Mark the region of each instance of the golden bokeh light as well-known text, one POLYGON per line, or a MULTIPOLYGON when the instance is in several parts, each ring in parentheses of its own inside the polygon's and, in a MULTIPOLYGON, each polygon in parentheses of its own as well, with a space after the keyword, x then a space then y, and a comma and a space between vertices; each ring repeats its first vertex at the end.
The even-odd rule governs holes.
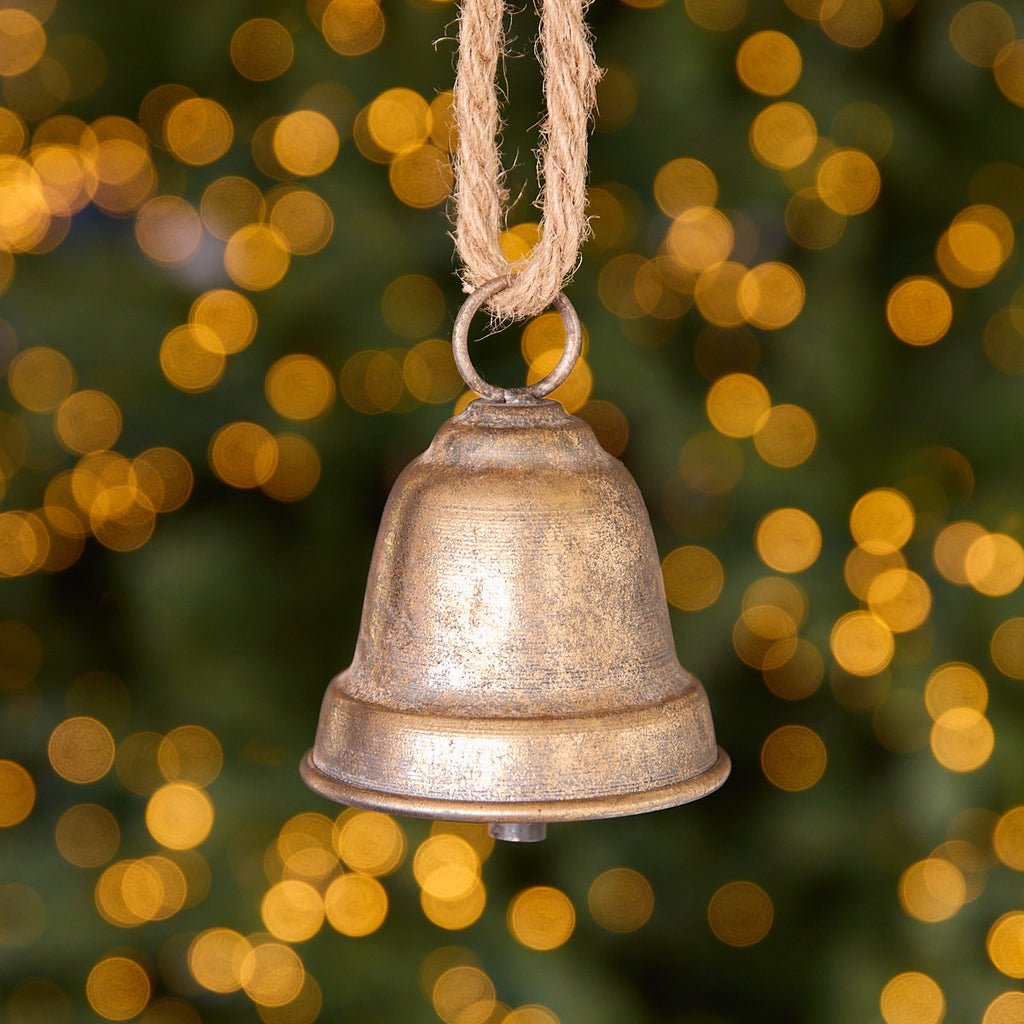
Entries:
POLYGON ((777 261, 756 265, 744 275, 737 291, 737 303, 743 318, 756 327, 768 330, 776 330, 787 326, 793 322, 803 309, 805 298, 805 288, 799 273, 788 265, 777 261))
POLYGON ((28 817, 35 805, 36 788, 30 773, 21 765, 11 760, 0 760, 0 828, 17 826, 28 817))
POLYGON ((774 917, 774 907, 771 899, 765 890, 757 884, 747 881, 733 881, 724 885, 716 891, 709 901, 707 912, 708 923, 715 937, 727 945, 738 947, 751 946, 763 940, 771 929, 774 917))
POLYGON ((767 418, 771 405, 770 397, 766 387, 756 378, 746 373, 733 373, 719 378, 709 390, 705 403, 708 417, 715 429, 727 437, 740 438, 753 436, 767 418))
POLYGON ((437 926, 449 930, 459 930, 467 928, 476 923, 482 915, 486 905, 486 890, 481 880, 477 879, 467 894, 454 899, 441 898, 433 895, 425 889, 420 891, 420 904, 426 918, 437 926))
POLYGON ((827 750, 819 734, 803 725, 787 725, 775 730, 766 739, 760 752, 760 763, 765 776, 774 786, 785 791, 796 792, 812 787, 821 779, 827 764, 827 750))
POLYGON ((870 610, 894 633, 903 633, 916 629, 926 621, 930 613, 932 602, 931 590, 925 580, 918 574, 903 568, 885 569, 874 577, 868 587, 866 601, 870 610))
POLYGON ((818 168, 816 179, 817 191, 823 202, 838 213, 848 216, 860 214, 869 209, 877 200, 881 186, 881 178, 877 167, 871 157, 859 150, 842 148, 833 150, 822 161, 818 168))
POLYGON ((71 1017, 71 1001, 67 993, 56 983, 47 979, 38 977, 28 977, 14 985, 7 1000, 7 1010, 11 1024, 69 1024, 71 1017))
POLYGON ((223 241, 228 241, 236 231, 249 224, 263 222, 266 212, 266 202, 260 189, 248 179, 240 176, 227 176, 216 179, 203 190, 199 210, 202 222, 210 234, 223 241))
POLYGON ((986 356, 991 364, 1002 373, 1017 375, 1024 373, 1024 337, 1018 328, 1017 321, 1020 317, 1018 305, 1015 300, 1014 305, 997 310, 988 320, 983 335, 983 345, 986 356))
POLYGON ((369 875, 353 872, 342 875, 332 881, 324 895, 324 901, 326 917, 330 925, 341 934, 353 937, 359 937, 371 934, 383 924, 388 912, 388 899, 385 889, 377 879, 369 875))
POLYGON ((469 895, 480 876, 480 858, 476 850, 466 839, 451 833, 432 834, 419 845, 413 858, 413 875, 423 891, 438 899, 447 900, 457 900, 469 895))
POLYGON ((50 548, 49 534, 43 520, 31 513, 11 511, 0 513, 0 575, 9 577, 26 575, 43 567, 47 560, 50 548))
POLYGON ((885 1024, 940 1024, 945 1014, 946 1002, 942 990, 932 978, 920 972, 905 972, 894 977, 886 984, 880 995, 879 1006, 885 1024))
POLYGON ((895 652, 895 642, 892 632, 880 618, 868 611, 855 611, 842 616, 833 626, 830 636, 830 647, 834 657, 842 669, 854 676, 874 676, 889 665, 895 652))
POLYGON ((988 704, 988 689, 982 676, 973 666, 960 662, 949 662, 940 666, 930 673, 925 685, 924 698, 929 715, 935 722, 946 712, 959 708, 967 708, 983 714, 988 704))
POLYGON ((8 369, 8 385, 14 400, 30 411, 41 413, 53 412, 73 391, 75 384, 74 368, 66 356, 54 349, 43 346, 36 346, 25 350, 15 355, 8 369))
POLYGON ((398 277, 389 283, 382 296, 381 309, 385 321, 390 328, 402 337, 410 339, 424 338, 439 327, 445 315, 445 298, 439 286, 428 277, 418 274, 408 274, 398 277))
POLYGON ((948 581, 960 586, 967 586, 970 582, 966 570, 966 555, 975 541, 987 535, 987 531, 979 524, 969 521, 959 521, 948 525, 941 530, 934 541, 932 553, 934 563, 940 574, 948 581))
POLYGON ((422 96, 410 89, 404 88, 393 88, 381 93, 368 107, 366 113, 366 127, 376 146, 390 154, 396 155, 409 148, 424 144, 431 135, 432 121, 431 108, 422 96))
POLYGON ((507 914, 507 922, 509 930, 515 939, 523 945, 535 950, 549 950, 557 948, 567 942, 575 928, 576 916, 572 903, 563 892, 551 886, 535 886, 519 892, 509 903, 507 914))
POLYGON ((808 568, 816 561, 821 550, 822 540, 821 532, 816 522, 808 513, 796 508, 779 508, 765 515, 758 524, 755 534, 755 545, 758 554, 767 566, 780 572, 791 573, 800 572, 808 568))
POLYGON ((320 360, 310 355, 298 354, 289 354, 276 361, 267 372, 264 384, 265 394, 270 405, 280 416, 297 421, 314 419, 328 411, 333 403, 336 390, 332 373, 320 360))
POLYGON ((300 994, 305 978, 305 972, 301 959, 290 947, 278 942, 261 942, 252 946, 242 961, 240 973, 242 987, 249 998, 259 1005, 270 1006, 282 1006, 293 1001, 300 994))
POLYGON ((219 336, 210 328, 201 324, 188 324, 173 328, 163 339, 159 352, 159 361, 163 374, 173 386, 186 393, 195 394, 210 390, 221 380, 226 366, 224 347, 219 336))
POLYGON ((309 496, 316 487, 320 479, 322 466, 318 451, 312 443, 300 435, 288 433, 275 434, 273 438, 277 448, 277 462, 271 477, 259 485, 261 490, 271 498, 284 502, 295 502, 309 496))
POLYGON ((995 736, 990 722, 980 711, 969 707, 956 707, 942 713, 933 724, 930 737, 931 748, 936 760, 945 768, 960 773, 975 771, 987 762, 994 748, 995 736))
POLYGON ((86 994, 89 1004, 96 1013, 105 1019, 119 1021, 132 1019, 141 1013, 150 999, 152 984, 146 971, 136 960, 123 956, 109 956, 97 963, 90 972, 86 981, 86 994))
POLYGON ((795 646, 789 658, 780 664, 771 664, 762 667, 763 677, 767 687, 776 697, 792 701, 806 699, 818 690, 824 678, 825 670, 824 659, 815 645, 806 639, 801 638, 796 640, 795 646))
MULTIPOLYGON (((587 361, 581 356, 576 362, 566 380, 548 394, 548 398, 561 403, 567 412, 574 413, 589 400, 593 386, 593 374, 587 361)), ((550 349, 541 353, 530 363, 527 374, 527 383, 532 385, 542 380, 554 371, 561 357, 561 352, 550 349)))
POLYGON ((339 818, 333 832, 333 844, 340 858, 351 870, 374 876, 388 875, 397 870, 404 860, 407 848, 407 842, 404 830, 391 816, 379 812, 355 811, 355 813, 344 812, 339 818))
POLYGON ((787 611, 772 604, 747 604, 734 625, 732 638, 734 649, 742 661, 753 668, 761 670, 776 668, 788 662, 795 654, 797 642, 797 624, 787 611))
POLYGON ((554 1012, 547 1007, 536 1004, 526 1004, 510 1011, 502 1019, 502 1024, 560 1024, 560 1020, 554 1012))
MULTIPOLYGON (((217 356, 237 353, 247 348, 255 336, 257 325, 257 314, 251 302, 242 294, 229 289, 215 289, 203 293, 193 302, 189 315, 189 325, 212 332, 216 341, 202 331, 193 337, 193 341, 217 356)), ((217 363, 223 367, 223 360, 217 363)))
POLYGON ((165 195, 148 200, 138 212, 135 224, 135 234, 140 247, 147 257, 159 264, 176 266, 187 262, 195 255, 202 240, 203 226, 199 214, 189 202, 177 196, 165 195))
POLYGON ((464 383, 455 363, 450 342, 443 339, 428 339, 411 347, 402 364, 403 378, 408 392, 421 402, 431 404, 442 404, 454 400, 462 391, 464 383))
POLYGON ((281 118, 274 128, 272 145, 275 157, 284 169, 291 174, 302 177, 316 176, 323 173, 331 167, 337 157, 340 145, 340 139, 337 129, 329 118, 315 110, 297 110, 281 118))
POLYGON ((122 416, 119 408, 113 399, 105 393, 94 390, 82 390, 71 394, 60 403, 54 415, 54 431, 61 444, 69 451, 79 454, 89 454, 111 448, 120 435, 122 427, 122 416))
POLYGON ((709 205, 697 205, 688 207, 675 217, 666 236, 667 253, 685 270, 700 272, 717 265, 726 260, 732 251, 735 240, 733 226, 725 214, 709 205))
POLYGON ((735 62, 738 77, 748 89, 763 96, 778 97, 788 92, 798 83, 802 70, 802 59, 799 48, 791 38, 782 32, 765 29, 750 36, 740 45, 735 62))
POLYGON ((168 782, 183 781, 202 787, 208 786, 219 776, 223 763, 223 752, 220 742, 210 730, 198 725, 182 725, 171 730, 160 742, 157 754, 158 765, 163 776, 168 782))
POLYGON ((438 821, 431 822, 430 835, 455 835, 467 842, 473 848, 482 864, 491 855, 496 841, 490 834, 487 823, 460 821, 438 821))
POLYGON ((987 533, 973 540, 965 553, 963 567, 968 583, 981 593, 993 597, 1004 596, 1016 590, 1024 580, 1024 549, 1016 539, 1004 533, 987 533))
POLYGON ((212 802, 204 790, 190 783, 172 782, 160 787, 149 799, 145 813, 146 826, 153 838, 162 846, 175 850, 187 850, 199 845, 208 837, 214 823, 214 810, 212 802))
POLYGON ((660 209, 673 219, 692 207, 713 208, 718 196, 718 185, 714 174, 706 164, 693 158, 676 158, 660 167, 655 177, 653 189, 655 199, 660 209))
POLYGON ((431 1001, 436 1014, 447 1024, 487 1024, 496 1005, 495 987, 490 978, 479 968, 466 965, 451 967, 439 976, 431 993, 431 1001))
POLYGON ((188 965, 194 979, 204 988, 212 992, 223 994, 236 991, 242 987, 242 965, 252 948, 249 940, 237 932, 226 928, 216 927, 205 930, 195 937, 190 944, 187 955, 188 965))
POLYGON ((101 866, 111 860, 117 851, 120 841, 120 828, 112 813, 105 808, 95 804, 85 803, 74 805, 63 812, 56 825, 56 845, 62 857, 73 865, 84 868, 93 868, 101 866))
POLYGON ((1024 1019, 1024 992, 1009 991, 993 999, 986 1009, 982 1024, 1015 1024, 1024 1019))
POLYGON ((886 307, 886 315, 890 328, 899 339, 911 345, 924 346, 935 343, 947 333, 952 323, 953 308, 950 296, 942 284, 933 278, 925 276, 915 276, 903 280, 893 288, 888 297, 886 307))
POLYGON ((230 40, 229 51, 232 63, 242 77, 259 82, 268 81, 284 73, 291 65, 294 55, 294 46, 290 32, 279 22, 271 18, 259 17, 247 20, 236 29, 230 40))
POLYGON ((325 39, 331 48, 343 56, 357 56, 373 50, 382 41, 385 31, 385 20, 377 0, 333 0, 323 12, 320 27, 325 39))
POLYGON ((1013 18, 1000 4, 984 0, 978 0, 966 4, 953 15, 949 27, 949 36, 955 50, 966 61, 980 67, 992 67, 1001 51, 1015 40, 1016 34, 1013 18))
POLYGON ((588 890, 588 908, 594 920, 601 928, 614 933, 627 933, 635 931, 644 926, 650 918, 654 908, 654 893, 650 882, 639 872, 629 868, 621 867, 607 870, 595 878, 588 890))
POLYGON ((278 232, 292 255, 311 255, 323 249, 331 238, 334 228, 334 218, 330 206, 319 196, 307 188, 291 185, 280 186, 271 193, 270 226, 278 232))
POLYGON ((192 96, 176 104, 168 113, 163 123, 163 132, 167 147, 179 161, 194 166, 200 166, 212 163, 224 155, 230 147, 234 137, 234 127, 230 114, 222 105, 213 100, 192 96))
POLYGON ((98 781, 108 772, 114 763, 115 745, 109 729, 96 719, 86 716, 77 716, 65 720, 54 729, 50 736, 47 749, 49 760, 54 770, 65 780, 79 784, 86 784, 98 781))
POLYGON ((289 268, 291 256, 285 239, 275 228, 264 224, 249 224, 236 231, 227 242, 224 253, 224 266, 229 276, 236 285, 251 291, 262 291, 273 287, 283 279, 289 268))
POLYGON ((990 644, 990 652, 994 664, 1002 674, 1015 679, 1024 679, 1024 617, 1008 618, 994 631, 990 644))
POLYGON ((399 200, 412 208, 427 209, 436 206, 445 201, 450 193, 454 180, 452 168, 448 155, 429 142, 422 145, 409 148, 398 154, 390 164, 389 179, 392 189, 399 200))
POLYGON ((394 353, 375 350, 363 350, 350 357, 343 365, 340 376, 340 386, 343 399, 358 412, 370 415, 386 412, 395 407, 402 397, 405 389, 403 371, 403 362, 407 353, 402 351, 400 361, 394 353))
POLYGON ((698 310, 707 322, 723 328, 736 328, 745 321, 745 316, 740 304, 739 294, 741 286, 748 273, 747 265, 730 260, 711 267, 701 272, 694 287, 694 302, 698 310))
POLYGON ((822 5, 820 24, 823 29, 830 38, 841 45, 857 49, 867 47, 877 39, 884 23, 884 12, 880 0, 832 0, 822 5))
POLYGON ((265 927, 276 938, 288 943, 302 942, 312 938, 321 929, 325 916, 324 900, 316 889, 308 883, 297 879, 287 879, 272 885, 265 894, 261 904, 261 916, 265 927))
MULTIPOLYGON (((691 20, 701 27, 711 31, 727 32, 735 28, 741 23, 747 12, 747 0, 685 0, 685 9, 691 20)), ((637 6, 655 6, 652 0, 631 0, 637 6)))
MULTIPOLYGON (((320 1016, 323 1003, 323 996, 320 986, 312 976, 306 973, 300 992, 290 1001, 280 1006, 257 1005, 258 1017, 266 1024, 313 1024, 320 1016)), ((187 1024, 194 1024, 190 1020, 187 1024)))
POLYGON ((29 11, 13 5, 0 10, 0 76, 11 78, 24 74, 36 66, 43 56, 47 45, 47 37, 45 29, 38 19, 29 11))
POLYGON ((267 483, 276 471, 279 455, 275 439, 266 429, 255 423, 242 421, 229 424, 219 429, 214 435, 209 445, 208 456, 211 467, 218 478, 230 486, 242 489, 255 488, 267 483))
POLYGON ((194 475, 190 465, 182 454, 171 448, 158 447, 145 450, 132 461, 128 483, 137 502, 146 505, 154 511, 160 513, 172 512, 183 506, 191 494, 194 483, 194 475))
POLYGON ((946 920, 958 912, 966 900, 966 882, 960 870, 947 859, 940 857, 930 857, 913 864, 902 873, 898 886, 898 895, 901 906, 908 915, 918 920, 930 923, 946 920))
POLYGON ((335 824, 323 814, 306 812, 293 816, 280 830, 277 840, 268 846, 264 860, 264 869, 268 879, 274 883, 285 877, 298 877, 319 886, 335 876, 339 865, 332 841, 335 824))
POLYGON ((764 461, 779 468, 792 468, 802 464, 812 455, 817 444, 818 432, 815 420, 806 410, 797 405, 782 404, 770 407, 767 418, 763 419, 754 434, 755 449, 764 461))
POLYGON ((818 140, 817 128, 813 117, 807 109, 799 104, 788 101, 781 101, 771 105, 759 113, 751 125, 749 140, 751 149, 758 160, 770 167, 781 170, 793 169, 805 162, 813 153, 818 140))
POLYGON ((1024 806, 1016 806, 1000 816, 992 833, 993 850, 1001 863, 1017 871, 1024 871, 1024 806))
POLYGON ((724 571, 718 558, 707 548, 697 545, 686 545, 677 548, 668 554, 662 562, 662 572, 667 600, 673 606, 685 611, 697 611, 708 607, 718 599, 724 586, 724 571))
POLYGON ((1001 973, 1014 978, 1024 978, 1024 912, 1013 911, 1001 915, 990 928, 986 940, 986 949, 993 964, 1001 973))
POLYGON ((850 516, 850 530, 856 543, 870 553, 884 555, 902 548, 912 536, 915 524, 914 510, 908 498, 899 491, 891 488, 878 488, 865 494, 855 503, 850 516))

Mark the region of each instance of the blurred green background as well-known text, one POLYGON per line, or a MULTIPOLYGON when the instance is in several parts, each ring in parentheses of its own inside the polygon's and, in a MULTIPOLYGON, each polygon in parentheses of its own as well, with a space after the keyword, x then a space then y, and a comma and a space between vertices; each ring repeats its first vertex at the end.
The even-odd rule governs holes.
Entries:
MULTIPOLYGON (((447 1, 189 0, 161 5, 88 0, 7 0, 0 9, 0 359, 0 574, 0 1021, 23 1024, 139 1019, 148 1024, 446 1021, 450 1024, 812 1024, 1024 1023, 1024 768, 1024 606, 1024 302, 1015 232, 1024 215, 1024 7, 955 0, 599 0, 588 12, 604 77, 590 155, 594 233, 568 292, 589 332, 586 360, 560 397, 632 471, 652 510, 681 662, 703 680, 734 772, 722 791, 693 805, 636 818, 550 827, 544 844, 489 847, 481 832, 347 814, 307 791, 297 775, 327 681, 351 660, 373 537, 391 482, 463 398, 445 341, 461 299, 447 207, 457 9, 447 1)), ((533 151, 542 101, 531 11, 512 19, 504 149, 514 203, 503 244, 520 256, 537 237, 533 151)), ((549 316, 473 348, 484 376, 513 385, 561 344, 549 316)))

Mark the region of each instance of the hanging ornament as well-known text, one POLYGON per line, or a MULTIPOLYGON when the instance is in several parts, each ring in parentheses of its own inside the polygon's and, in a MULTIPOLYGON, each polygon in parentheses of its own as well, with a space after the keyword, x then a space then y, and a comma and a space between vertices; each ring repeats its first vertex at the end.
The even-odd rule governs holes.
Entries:
POLYGON ((353 664, 329 683, 314 744, 302 763, 302 776, 313 790, 345 804, 413 816, 487 822, 494 837, 522 841, 542 840, 548 822, 624 816, 686 803, 719 788, 729 773, 729 757, 717 746, 706 693, 676 658, 656 546, 642 496, 625 467, 602 448, 588 425, 546 396, 567 378, 581 351, 582 332, 575 310, 559 289, 574 267, 585 230, 586 128, 598 79, 579 0, 546 0, 541 15, 541 49, 548 114, 542 133, 541 238, 524 265, 509 265, 499 246, 505 203, 496 139, 499 123, 494 78, 502 47, 503 5, 495 0, 466 0, 461 11, 456 103, 459 131, 456 238, 469 296, 455 320, 452 342, 456 366, 479 399, 441 426, 430 447, 399 475, 385 507, 373 555, 353 664), (565 325, 565 352, 548 377, 526 388, 499 388, 480 377, 467 353, 471 319, 485 305, 499 321, 531 317, 554 304, 565 325))

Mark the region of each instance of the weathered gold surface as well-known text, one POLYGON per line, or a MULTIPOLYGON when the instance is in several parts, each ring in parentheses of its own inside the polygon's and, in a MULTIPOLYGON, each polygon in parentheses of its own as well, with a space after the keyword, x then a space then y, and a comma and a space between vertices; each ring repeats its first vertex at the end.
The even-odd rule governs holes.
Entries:
POLYGON ((717 747, 707 698, 699 681, 680 667, 675 654, 661 574, 650 522, 638 488, 622 464, 604 451, 586 424, 549 399, 520 405, 479 400, 441 427, 429 449, 406 468, 392 489, 377 537, 353 664, 330 683, 324 699, 315 744, 302 763, 303 778, 314 790, 343 803, 416 816, 498 822, 562 821, 626 815, 684 803, 719 788, 729 772, 729 757, 717 747))

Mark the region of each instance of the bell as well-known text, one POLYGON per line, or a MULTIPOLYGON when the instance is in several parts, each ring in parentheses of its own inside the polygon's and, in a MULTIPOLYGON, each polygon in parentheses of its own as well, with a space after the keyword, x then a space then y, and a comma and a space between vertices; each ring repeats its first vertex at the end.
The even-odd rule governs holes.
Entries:
MULTIPOLYGON (((453 338, 460 369, 477 392, 488 394, 442 425, 429 448, 401 472, 385 507, 371 564, 353 665, 331 681, 324 698, 315 743, 302 762, 302 778, 318 793, 347 805, 434 819, 489 822, 498 839, 542 840, 546 823, 630 815, 690 802, 718 788, 729 774, 729 757, 717 746, 707 697, 699 681, 680 666, 675 653, 659 561, 648 515, 637 486, 621 462, 605 452, 587 424, 541 396, 560 370, 531 389, 499 390, 476 376, 458 336, 453 338)), ((568 335, 576 314, 560 295, 568 335)))

